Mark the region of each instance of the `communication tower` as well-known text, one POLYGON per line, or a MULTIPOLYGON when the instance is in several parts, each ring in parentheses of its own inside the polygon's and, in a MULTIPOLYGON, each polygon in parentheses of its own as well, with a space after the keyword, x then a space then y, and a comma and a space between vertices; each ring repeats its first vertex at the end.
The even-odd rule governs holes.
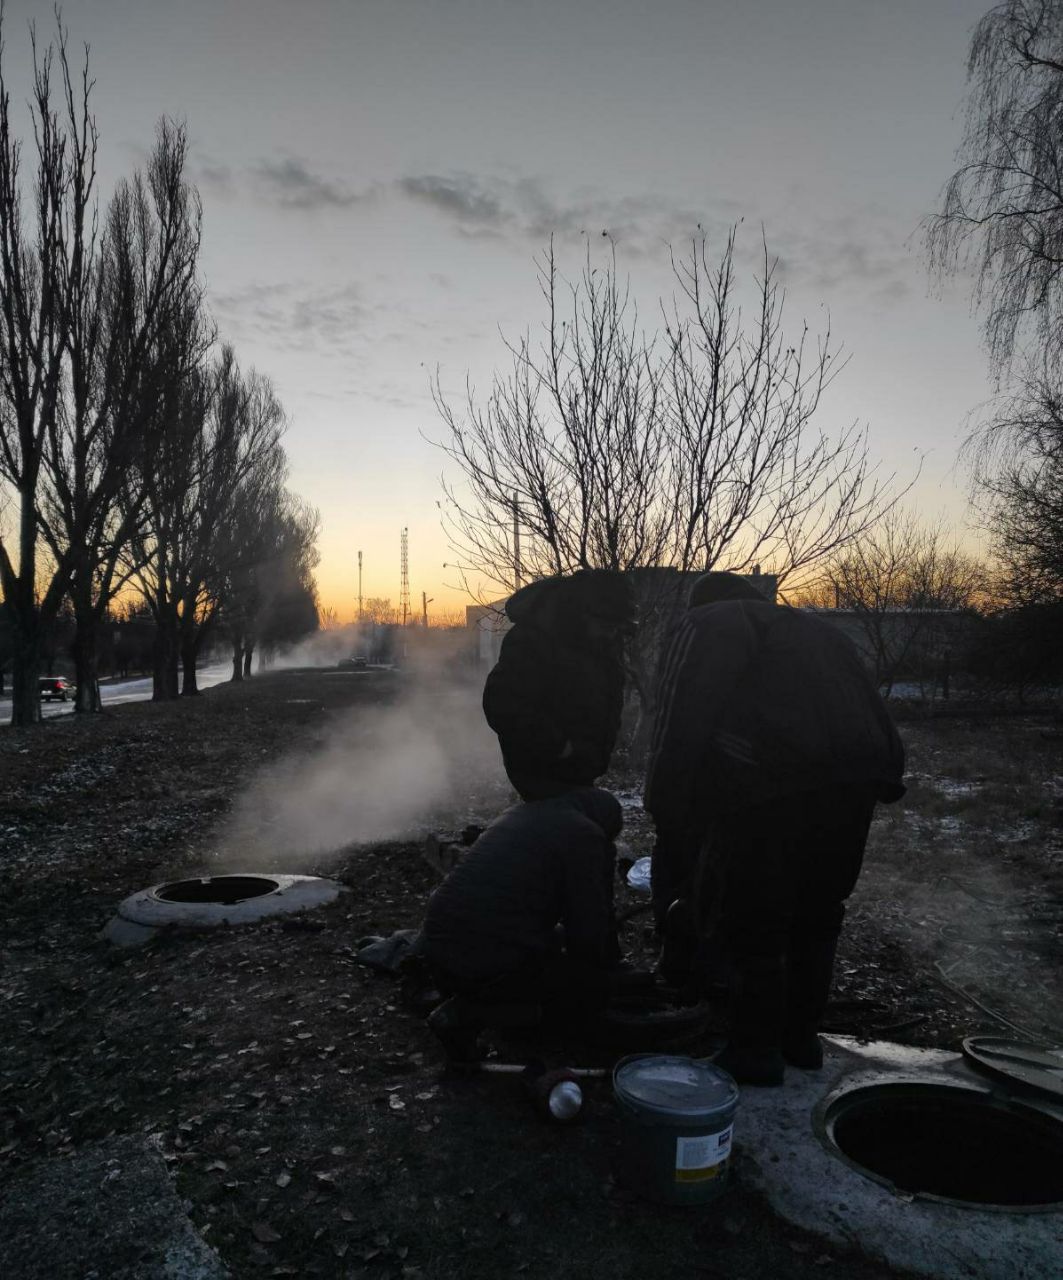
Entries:
POLYGON ((401 574, 400 601, 401 623, 403 627, 407 625, 410 609, 408 562, 408 528, 403 528, 401 535, 401 574))
POLYGON ((361 622, 364 616, 363 609, 362 580, 362 570, 363 554, 360 549, 357 554, 358 562, 358 621, 361 622))

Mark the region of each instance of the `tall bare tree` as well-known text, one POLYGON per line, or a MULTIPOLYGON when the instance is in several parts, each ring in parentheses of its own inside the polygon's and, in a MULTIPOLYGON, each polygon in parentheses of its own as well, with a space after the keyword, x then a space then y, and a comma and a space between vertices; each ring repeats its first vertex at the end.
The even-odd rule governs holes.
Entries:
POLYGON ((204 641, 217 620, 226 568, 222 558, 229 543, 222 531, 227 514, 242 485, 260 470, 283 470, 280 440, 284 425, 284 413, 268 381, 252 371, 243 374, 230 347, 223 347, 216 365, 185 380, 166 407, 162 432, 151 456, 145 456, 134 480, 134 497, 144 491, 144 514, 129 550, 131 570, 157 625, 157 646, 153 696, 158 701, 196 693, 196 661, 204 641))
POLYGON ((969 263, 976 269, 976 299, 983 309, 985 340, 993 366, 1010 384, 965 443, 976 499, 1000 561, 1002 590, 1013 605, 1063 598, 1063 436, 1060 410, 1063 394, 1063 0, 1008 0, 993 7, 976 26, 968 55, 969 96, 960 167, 946 186, 942 210, 927 224, 932 267, 943 273, 969 263))
POLYGON ((91 245, 73 255, 69 285, 71 311, 66 370, 58 413, 44 451, 44 493, 40 505, 41 529, 56 559, 70 564, 70 595, 76 619, 75 655, 78 711, 99 709, 96 638, 111 601, 126 580, 119 563, 141 511, 141 503, 118 501, 138 456, 152 451, 158 404, 168 395, 167 380, 182 380, 199 361, 211 336, 204 324, 189 326, 185 317, 199 315, 202 289, 195 274, 200 240, 200 207, 197 193, 184 180, 186 140, 183 128, 162 120, 147 171, 120 185, 109 207, 100 253, 91 245), (195 334, 195 341, 180 348, 180 360, 171 358, 176 333, 195 334))
POLYGON ((88 105, 91 87, 86 68, 77 91, 67 57, 65 32, 60 28, 58 43, 41 53, 31 27, 33 74, 31 106, 36 153, 31 219, 26 220, 21 175, 22 145, 13 132, 9 92, 4 74, 3 11, 0 7, 0 469, 13 490, 18 504, 17 531, 12 543, 0 536, 0 581, 14 634, 12 723, 24 725, 40 719, 38 684, 42 634, 56 615, 69 582, 70 560, 61 556, 41 581, 38 574, 39 489, 47 442, 57 430, 64 369, 74 311, 71 289, 81 275, 80 260, 89 249, 94 235, 92 216, 96 136, 88 105), (62 106, 53 104, 53 77, 58 59, 62 106))
MULTIPOLYGON (((746 320, 737 304, 734 231, 713 263, 703 235, 694 240, 687 255, 672 258, 678 296, 664 309, 665 335, 645 335, 612 259, 600 269, 588 260, 577 283, 563 287, 551 245, 540 267, 540 286, 548 312, 540 346, 526 339, 510 346, 511 367, 481 406, 470 388, 462 413, 451 406, 436 379, 434 396, 446 432, 440 446, 457 466, 461 481, 445 485, 444 522, 461 568, 509 591, 521 572, 534 576, 594 566, 635 572, 643 619, 658 624, 679 602, 684 574, 720 566, 740 571, 766 560, 780 582, 803 572, 870 526, 894 501, 889 484, 876 481, 864 433, 853 427, 830 439, 811 424, 838 363, 829 333, 814 343, 805 325, 793 343, 783 329, 784 296, 776 281, 776 264, 764 246, 754 314, 746 320), (520 533, 519 565, 513 550, 520 533)), ((642 627, 632 669, 645 708, 650 700, 658 627, 642 627)))
POLYGON ((672 516, 665 498, 665 473, 659 462, 667 453, 667 423, 661 394, 665 368, 654 357, 654 342, 640 333, 636 310, 612 263, 600 270, 588 259, 578 283, 568 287, 561 281, 552 243, 539 267, 539 285, 548 310, 542 345, 536 348, 529 336, 510 346, 511 370, 496 377, 486 404, 481 407, 469 386, 463 412, 453 409, 437 379, 433 394, 446 431, 441 448, 459 467, 461 487, 445 482, 444 520, 462 572, 509 590, 520 576, 537 577, 592 565, 624 570, 668 558, 672 516), (524 532, 519 552, 512 539, 513 528, 524 532))
POLYGON ((927 225, 931 264, 944 273, 969 263, 976 272, 976 297, 983 310, 985 338, 995 368, 1005 370, 1028 337, 1057 365, 1063 355, 1063 92, 1063 0, 1008 0, 991 8, 976 26, 968 55, 969 98, 959 167, 946 185, 942 209, 927 225))
POLYGON ((998 401, 994 414, 966 441, 966 455, 971 467, 975 496, 998 561, 998 592, 1004 605, 1022 607, 1063 601, 1063 387, 1047 360, 1038 367, 1031 358, 1010 394, 998 401))

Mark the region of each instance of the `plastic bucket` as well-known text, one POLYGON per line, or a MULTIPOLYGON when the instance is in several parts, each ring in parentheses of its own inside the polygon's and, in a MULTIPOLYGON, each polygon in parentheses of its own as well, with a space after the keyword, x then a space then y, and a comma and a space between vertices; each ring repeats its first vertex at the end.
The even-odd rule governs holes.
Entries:
POLYGON ((660 1203, 685 1205, 704 1204, 719 1196, 728 1184, 733 1124, 739 1097, 738 1086, 728 1073, 708 1062, 675 1055, 645 1054, 626 1057, 617 1064, 613 1074, 614 1093, 622 1118, 620 1163, 617 1171, 624 1186, 641 1196, 660 1203))

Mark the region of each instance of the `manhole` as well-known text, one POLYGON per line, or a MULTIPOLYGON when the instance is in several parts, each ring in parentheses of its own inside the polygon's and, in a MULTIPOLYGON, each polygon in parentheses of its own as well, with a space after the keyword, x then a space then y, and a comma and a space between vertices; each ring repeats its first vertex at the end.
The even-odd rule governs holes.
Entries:
POLYGON ((274 893, 279 889, 279 881, 270 878, 256 876, 225 875, 214 877, 185 880, 160 886, 152 891, 155 897, 162 901, 182 903, 216 903, 230 905, 274 893))
POLYGON ((238 874, 189 879, 150 886, 131 895, 120 903, 116 914, 103 931, 103 936, 119 946, 135 946, 151 940, 159 930, 201 929, 251 924, 263 919, 314 909, 335 901, 345 888, 336 881, 312 876, 276 873, 269 876, 238 874))
POLYGON ((902 1193, 943 1200, 956 1205, 1019 1211, 1063 1208, 1063 1123, 1056 1116, 1014 1100, 955 1085, 909 1082, 855 1087, 836 1096, 822 1113, 822 1136, 847 1162, 863 1174, 902 1193))

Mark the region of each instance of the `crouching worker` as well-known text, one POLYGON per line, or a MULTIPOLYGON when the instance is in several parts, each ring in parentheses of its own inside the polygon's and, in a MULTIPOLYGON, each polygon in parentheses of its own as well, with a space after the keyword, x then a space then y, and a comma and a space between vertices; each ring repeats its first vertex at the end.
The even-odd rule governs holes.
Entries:
POLYGON ((823 1063, 817 1028, 826 1006, 845 901, 857 883, 875 804, 901 797, 904 751, 889 714, 854 646, 831 622, 768 602, 745 580, 730 573, 708 573, 693 585, 688 612, 674 633, 662 660, 656 722, 644 802, 658 827, 651 877, 657 914, 664 925, 666 952, 673 919, 694 921, 702 939, 713 934, 723 958, 731 991, 731 1036, 718 1061, 741 1082, 764 1085, 782 1084, 785 1063, 811 1070, 823 1063))
POLYGON ((423 950, 442 994, 451 996, 427 1020, 455 1065, 478 1059, 478 1034, 488 1027, 536 1025, 544 1014, 591 1016, 604 1007, 619 959, 612 908, 615 839, 622 825, 622 810, 614 795, 586 786, 556 797, 515 805, 493 822, 473 844, 466 859, 449 874, 429 899, 423 931, 423 950))

